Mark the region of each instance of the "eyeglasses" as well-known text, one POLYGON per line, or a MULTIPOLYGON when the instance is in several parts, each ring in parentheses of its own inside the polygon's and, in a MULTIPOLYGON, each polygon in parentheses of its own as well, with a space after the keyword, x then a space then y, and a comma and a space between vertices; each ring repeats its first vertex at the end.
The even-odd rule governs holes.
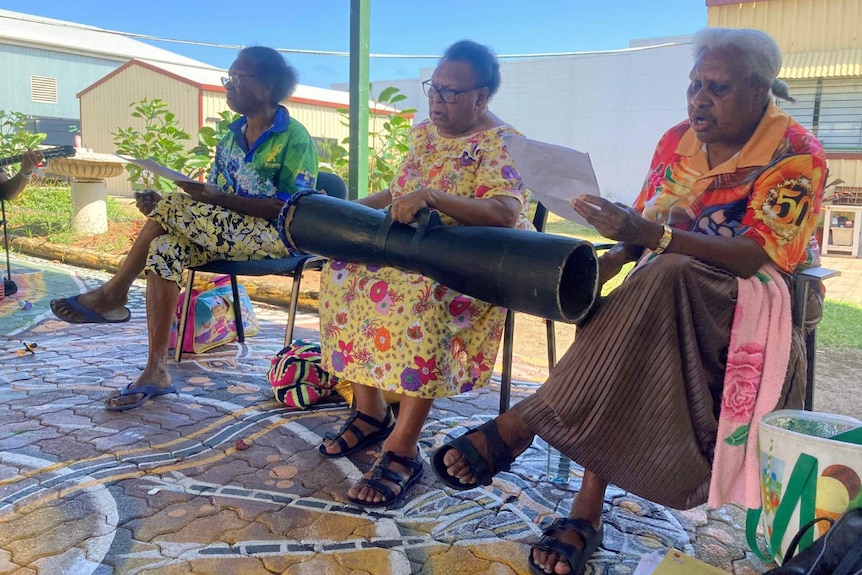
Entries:
POLYGON ((253 78, 256 76, 253 74, 233 74, 221 78, 221 82, 224 88, 229 84, 233 84, 236 88, 240 87, 242 82, 242 78, 253 78))
POLYGON ((438 87, 433 85, 431 80, 427 80, 422 83, 424 94, 429 98, 435 98, 438 94, 445 104, 446 103, 451 104, 455 102, 458 95, 464 93, 479 89, 485 86, 475 86, 469 89, 461 90, 453 90, 448 88, 438 87))

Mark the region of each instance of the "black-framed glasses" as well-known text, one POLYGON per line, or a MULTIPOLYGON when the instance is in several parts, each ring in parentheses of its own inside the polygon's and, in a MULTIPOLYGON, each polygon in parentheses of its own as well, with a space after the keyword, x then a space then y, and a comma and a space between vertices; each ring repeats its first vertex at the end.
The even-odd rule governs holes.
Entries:
POLYGON ((458 95, 464 93, 479 89, 485 86, 475 86, 471 88, 462 90, 456 90, 440 87, 433 85, 431 80, 427 80, 422 83, 423 91, 428 98, 433 98, 439 95, 443 102, 450 104, 454 103, 458 95))
POLYGON ((221 82, 224 88, 229 84, 233 84, 237 89, 241 84, 243 78, 253 78, 256 76, 253 74, 231 74, 221 78, 221 82))

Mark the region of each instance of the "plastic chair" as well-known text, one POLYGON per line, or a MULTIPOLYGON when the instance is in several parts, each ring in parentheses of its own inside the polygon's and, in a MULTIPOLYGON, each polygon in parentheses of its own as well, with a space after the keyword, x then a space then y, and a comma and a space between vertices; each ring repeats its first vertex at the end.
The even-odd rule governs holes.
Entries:
MULTIPOLYGON (((174 360, 180 363, 183 353, 182 348, 190 305, 195 272, 205 272, 230 276, 234 303, 239 301, 237 276, 256 276, 281 275, 293 278, 284 343, 285 347, 292 341, 302 276, 305 270, 320 270, 327 261, 325 257, 305 254, 291 257, 244 261, 219 260, 188 268, 187 287, 181 310, 174 360)), ((326 172, 319 172, 317 182, 317 189, 337 198, 346 199, 347 195, 346 185, 338 175, 326 172)), ((245 336, 242 325, 241 309, 239 305, 233 305, 238 342, 244 342, 245 336)))

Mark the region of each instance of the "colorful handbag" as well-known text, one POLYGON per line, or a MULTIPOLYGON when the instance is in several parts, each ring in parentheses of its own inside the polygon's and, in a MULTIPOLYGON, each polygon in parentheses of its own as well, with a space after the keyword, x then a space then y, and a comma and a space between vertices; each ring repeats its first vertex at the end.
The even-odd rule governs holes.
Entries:
MULTIPOLYGON (((183 352, 199 354, 237 339, 233 296, 229 274, 215 277, 201 290, 192 288, 192 293, 183 345, 183 352)), ((247 337, 257 334, 260 328, 250 300, 241 283, 238 288, 244 334, 247 337)), ((170 347, 175 348, 185 292, 179 294, 170 340, 170 347)))
POLYGON ((795 410, 779 410, 766 415, 762 418, 758 436, 760 447, 762 508, 748 511, 747 526, 747 539, 752 550, 764 560, 782 562, 796 546, 802 552, 817 539, 829 531, 831 524, 849 510, 862 507, 862 421, 838 415, 795 410), (756 531, 761 514, 769 551, 766 555, 758 549, 756 531), (794 534, 801 529, 801 535, 794 542, 794 534), (826 518, 832 521, 814 521, 816 518, 826 518))
POLYGON ((305 340, 294 340, 291 344, 280 351, 272 360, 267 376, 276 398, 288 407, 306 409, 320 400, 333 394, 339 380, 321 368, 321 351, 319 343, 305 340))

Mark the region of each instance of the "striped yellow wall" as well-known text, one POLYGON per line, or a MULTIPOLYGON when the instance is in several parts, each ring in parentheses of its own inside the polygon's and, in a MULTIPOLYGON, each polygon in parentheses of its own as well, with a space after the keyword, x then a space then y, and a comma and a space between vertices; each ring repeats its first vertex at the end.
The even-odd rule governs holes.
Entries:
MULTIPOLYGON (((132 127, 143 130, 144 121, 130 116, 132 109, 129 105, 146 97, 150 99, 156 98, 164 100, 179 122, 180 126, 192 136, 190 147, 196 146, 199 121, 198 88, 140 66, 130 66, 84 94, 80 97, 82 142, 84 147, 90 148, 97 152, 114 153, 116 149, 112 134, 119 128, 132 127)), ((123 175, 107 180, 108 192, 113 195, 132 196, 131 185, 123 175)))
MULTIPOLYGON (((349 135, 349 128, 342 124, 343 118, 336 108, 287 101, 283 104, 289 109, 291 116, 304 125, 312 137, 336 139, 340 142, 349 135)), ((204 91, 202 101, 204 124, 214 126, 219 117, 220 112, 228 109, 224 92, 204 91)), ((374 129, 379 130, 385 120, 384 116, 372 115, 374 129)))
POLYGON ((764 0, 708 7, 708 27, 753 28, 764 31, 775 39, 783 53, 862 48, 862 0, 764 0))
POLYGON ((845 183, 841 186, 847 186, 862 187, 862 161, 850 159, 830 159, 828 162, 829 176, 828 180, 830 182, 836 179, 842 179, 845 183))

